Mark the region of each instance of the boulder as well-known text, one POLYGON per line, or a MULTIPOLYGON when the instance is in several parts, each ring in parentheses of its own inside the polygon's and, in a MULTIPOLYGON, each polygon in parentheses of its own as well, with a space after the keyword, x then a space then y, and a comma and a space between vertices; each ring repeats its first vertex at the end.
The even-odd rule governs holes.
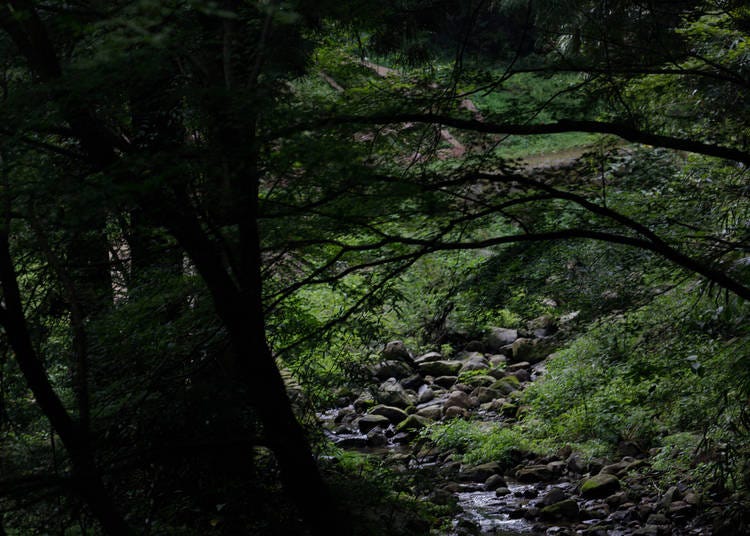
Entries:
POLYGON ((490 389, 497 391, 503 394, 503 395, 507 395, 517 390, 520 384, 518 385, 518 380, 513 376, 509 377, 506 377, 497 381, 490 386, 490 389), (510 380, 511 377, 515 379, 515 381, 510 380))
POLYGON ((465 362, 461 368, 459 372, 464 372, 480 370, 487 370, 489 367, 488 363, 483 359, 482 360, 476 359, 472 359, 465 362))
MULTIPOLYGON (((460 480, 474 482, 484 482, 494 475, 498 475, 502 472, 502 468, 498 462, 490 462, 479 465, 462 469, 459 475, 460 480)), ((504 481, 503 483, 499 485, 505 485, 504 481)))
POLYGON ((558 487, 552 487, 544 496, 541 501, 542 505, 549 506, 560 502, 565 500, 569 498, 565 491, 558 487))
POLYGON ((433 383, 438 386, 447 389, 453 386, 458 380, 457 376, 441 376, 434 378, 433 383))
POLYGON ((385 348, 382 353, 383 358, 387 360, 400 360, 409 362, 413 358, 403 342, 399 340, 395 341, 392 341, 386 344, 385 348))
POLYGON ((460 408, 467 409, 473 406, 472 401, 469 395, 462 391, 452 391, 444 404, 444 408, 447 409, 454 406, 460 408))
POLYGON ((486 403, 491 401, 502 397, 503 393, 497 390, 492 389, 487 387, 479 387, 471 393, 471 397, 476 397, 480 404, 486 403))
POLYGON ((494 327, 496 328, 491 328, 490 332, 487 336, 485 342, 488 350, 494 352, 499 352, 504 347, 514 342, 518 337, 518 330, 503 328, 494 327))
POLYGON ((423 404, 431 401, 434 399, 435 395, 434 391, 424 384, 418 391, 418 403, 423 404))
POLYGON ((394 360, 388 360, 378 363, 372 367, 372 375, 382 381, 384 381, 391 377, 399 379, 405 378, 412 375, 413 371, 409 365, 402 361, 394 360))
POLYGON ((457 376, 463 366, 463 362, 457 361, 440 360, 438 361, 433 361, 423 362, 419 364, 420 373, 431 375, 436 377, 441 376, 457 376))
POLYGON ((364 393, 354 401, 353 404, 354 410, 361 413, 373 406, 377 404, 373 397, 368 394, 370 393, 364 393))
POLYGON ((403 387, 408 390, 410 389, 415 391, 424 384, 424 379, 420 373, 415 373, 400 380, 400 382, 403 387))
POLYGON ((550 315, 544 315, 542 316, 530 321, 527 326, 528 330, 534 334, 534 336, 539 338, 551 336, 557 331, 557 321, 550 315))
POLYGON ((438 352, 432 351, 417 357, 414 361, 419 364, 419 363, 437 361, 443 359, 443 356, 438 352))
POLYGON ((389 406, 393 406, 401 408, 405 408, 412 404, 402 385, 394 378, 390 378, 390 379, 382 383, 379 388, 377 394, 377 398, 380 403, 389 406))
POLYGON ((518 470, 515 475, 517 480, 522 483, 546 482, 550 481, 554 478, 554 474, 549 469, 546 465, 531 465, 533 466, 524 467, 518 470))
POLYGON ((408 417, 397 426, 396 429, 399 432, 412 432, 420 430, 429 424, 429 420, 425 418, 415 414, 408 417))
POLYGON ((493 377, 488 375, 479 375, 477 376, 473 376, 466 379, 465 382, 474 388, 479 387, 488 387, 493 384, 497 380, 493 377))
POLYGON ((388 418, 381 415, 366 415, 359 419, 358 424, 359 429, 362 433, 366 434, 378 426, 382 427, 386 427, 390 424, 390 420, 388 418))
POLYGON ((469 414, 468 410, 457 406, 452 406, 444 409, 444 415, 446 419, 461 418, 468 418, 469 414))
POLYGON ((565 500, 552 504, 541 509, 540 514, 541 518, 546 520, 567 519, 569 520, 578 518, 579 510, 578 505, 576 501, 572 499, 565 499, 565 500))
POLYGON ((495 491, 501 488, 507 488, 507 484, 504 478, 499 474, 494 474, 487 478, 484 484, 484 489, 487 491, 495 491))
POLYGON ((618 478, 611 474, 601 473, 583 482, 581 489, 581 493, 584 498, 604 498, 620 490, 620 482, 618 478))
POLYGON ((422 417, 432 420, 439 420, 442 418, 443 410, 441 405, 431 405, 417 410, 416 415, 422 417))
POLYGON ((531 363, 527 361, 522 361, 520 362, 514 363, 507 366, 507 371, 510 372, 515 372, 519 370, 528 369, 531 367, 531 363))
POLYGON ((370 414, 383 416, 389 419, 392 424, 397 424, 407 418, 407 413, 401 409, 396 407, 383 405, 382 404, 374 407, 369 411, 370 414))
POLYGON ((380 428, 377 427, 370 430, 367 434, 367 445, 371 447, 381 447, 386 445, 388 441, 384 433, 380 428))
POLYGON ((489 356, 489 362, 492 367, 504 366, 505 363, 507 363, 507 357, 502 354, 495 354, 489 356))

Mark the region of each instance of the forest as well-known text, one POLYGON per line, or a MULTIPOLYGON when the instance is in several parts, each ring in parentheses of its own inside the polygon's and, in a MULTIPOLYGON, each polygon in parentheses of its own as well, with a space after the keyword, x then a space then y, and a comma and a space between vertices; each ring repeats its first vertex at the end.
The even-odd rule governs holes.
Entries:
POLYGON ((332 535, 708 535, 750 534, 750 4, 740 0, 7 0, 0 7, 0 535, 332 535))

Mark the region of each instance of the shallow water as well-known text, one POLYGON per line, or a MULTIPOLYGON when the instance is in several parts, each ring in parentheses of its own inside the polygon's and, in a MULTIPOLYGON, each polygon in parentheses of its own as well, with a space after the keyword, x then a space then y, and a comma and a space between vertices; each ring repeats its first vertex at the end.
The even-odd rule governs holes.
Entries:
POLYGON ((533 525, 524 519, 511 519, 510 511, 514 510, 519 501, 516 495, 533 486, 507 483, 511 493, 505 496, 497 497, 494 492, 484 491, 462 492, 456 494, 461 508, 465 512, 460 516, 471 521, 480 527, 482 534, 486 534, 508 536, 520 534, 534 534, 533 525))

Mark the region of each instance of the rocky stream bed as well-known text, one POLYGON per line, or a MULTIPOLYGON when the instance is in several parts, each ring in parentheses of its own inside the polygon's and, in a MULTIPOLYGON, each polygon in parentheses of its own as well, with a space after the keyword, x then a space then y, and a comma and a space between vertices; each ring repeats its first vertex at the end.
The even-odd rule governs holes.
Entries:
POLYGON ((472 341, 452 359, 445 359, 437 351, 414 357, 399 340, 387 344, 380 363, 371 368, 372 384, 359 393, 342 394, 337 407, 319 416, 331 439, 339 446, 381 456, 394 471, 418 473, 425 500, 457 506, 451 535, 578 534, 610 536, 640 535, 645 536, 714 534, 741 534, 721 525, 722 504, 711 503, 701 492, 680 481, 665 490, 655 485, 649 462, 656 451, 644 452, 636 443, 622 442, 617 459, 587 459, 564 444, 555 455, 542 457, 519 451, 512 464, 491 462, 475 466, 463 465, 453 451, 443 452, 418 434, 430 422, 467 418, 487 422, 512 422, 521 411, 518 394, 531 383, 544 376, 545 364, 554 345, 554 326, 543 318, 521 337, 516 330, 497 328, 483 341, 472 341))

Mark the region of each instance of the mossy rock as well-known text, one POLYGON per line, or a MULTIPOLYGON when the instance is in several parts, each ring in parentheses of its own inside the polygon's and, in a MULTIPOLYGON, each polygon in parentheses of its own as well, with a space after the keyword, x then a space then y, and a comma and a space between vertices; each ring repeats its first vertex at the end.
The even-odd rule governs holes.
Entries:
POLYGON ((500 392, 505 395, 507 395, 517 390, 519 387, 507 378, 504 378, 493 383, 489 388, 500 392))
POLYGON ((615 475, 601 473, 583 482, 581 489, 581 493, 584 498, 604 498, 620 490, 621 485, 619 480, 615 475))
POLYGON ((407 417, 407 418, 397 425, 396 430, 399 432, 412 432, 420 430, 426 427, 430 422, 430 420, 424 417, 414 414, 407 417))
POLYGON ((379 415, 388 418, 391 423, 398 424, 407 418, 407 412, 399 408, 385 405, 377 405, 368 412, 373 415, 379 415))
POLYGON ((442 360, 438 361, 433 361, 421 363, 419 365, 420 373, 427 375, 431 375, 435 377, 442 376, 457 376, 463 366, 463 362, 459 361, 453 361, 442 360))
POLYGON ((496 382, 496 379, 491 376, 487 375, 464 375, 462 374, 459 378, 460 381, 469 385, 473 387, 488 387, 496 382))
POLYGON ((578 518, 579 512, 579 508, 577 502, 572 499, 567 499, 545 507, 540 512, 540 518, 547 520, 566 519, 570 520, 578 518))

